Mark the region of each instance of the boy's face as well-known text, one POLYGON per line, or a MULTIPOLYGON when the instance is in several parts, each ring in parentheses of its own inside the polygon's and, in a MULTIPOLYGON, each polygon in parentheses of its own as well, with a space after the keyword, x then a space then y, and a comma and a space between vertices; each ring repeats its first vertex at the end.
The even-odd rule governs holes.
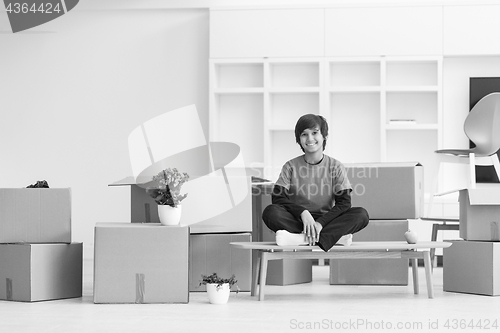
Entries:
POLYGON ((325 139, 320 131, 319 127, 316 126, 310 129, 306 129, 301 133, 300 138, 300 142, 301 146, 304 150, 305 153, 314 153, 318 151, 323 151, 323 143, 325 139))

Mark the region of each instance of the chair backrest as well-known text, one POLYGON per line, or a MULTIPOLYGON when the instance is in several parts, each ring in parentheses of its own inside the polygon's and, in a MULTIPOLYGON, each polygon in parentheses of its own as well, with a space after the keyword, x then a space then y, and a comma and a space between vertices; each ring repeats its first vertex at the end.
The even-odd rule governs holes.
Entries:
POLYGON ((500 149, 500 92, 495 92, 487 95, 477 102, 470 112, 465 121, 464 126, 464 132, 468 137, 476 146, 474 149, 475 154, 479 156, 489 156, 496 152, 500 149))

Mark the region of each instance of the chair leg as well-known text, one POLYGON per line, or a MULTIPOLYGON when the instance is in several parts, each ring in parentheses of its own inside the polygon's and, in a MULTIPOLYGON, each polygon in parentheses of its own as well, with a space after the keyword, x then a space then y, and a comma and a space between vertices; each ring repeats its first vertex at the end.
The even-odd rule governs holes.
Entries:
MULTIPOLYGON (((434 223, 432 227, 432 230, 431 241, 437 241, 437 236, 439 228, 439 224, 435 223, 434 223)), ((435 256, 435 248, 431 248, 430 251, 430 258, 431 268, 433 271, 434 266, 435 256)))
POLYGON ((262 251, 261 250, 260 269, 260 273, 259 294, 259 301, 263 301, 264 299, 264 291, 266 283, 267 274, 268 260, 268 256, 269 256, 268 252, 262 251))
POLYGON ((428 298, 434 298, 433 286, 432 281, 432 272, 431 268, 430 255, 428 251, 423 251, 424 260, 424 264, 426 276, 426 281, 428 294, 428 298))
POLYGON ((253 272, 252 279, 251 292, 251 296, 255 296, 259 287, 259 283, 260 273, 260 264, 261 258, 260 251, 256 250, 252 250, 253 254, 256 258, 253 263, 253 272))
POLYGON ((416 258, 411 258, 410 261, 412 269, 413 283, 414 290, 414 294, 419 294, 419 288, 418 269, 418 259, 416 258))
POLYGON ((500 164, 498 155, 496 153, 490 156, 496 172, 498 178, 500 181, 500 164))
POLYGON ((469 185, 471 189, 475 189, 476 187, 476 181, 475 164, 476 166, 475 159, 475 154, 470 152, 469 157, 470 172, 469 179, 469 185))

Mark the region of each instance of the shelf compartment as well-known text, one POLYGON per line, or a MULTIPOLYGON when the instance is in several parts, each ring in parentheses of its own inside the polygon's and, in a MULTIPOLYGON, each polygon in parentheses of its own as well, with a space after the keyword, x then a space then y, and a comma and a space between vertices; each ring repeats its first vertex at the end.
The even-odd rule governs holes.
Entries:
POLYGON ((263 95, 255 94, 231 94, 227 95, 217 95, 216 101, 217 107, 217 133, 211 133, 211 137, 216 141, 225 141, 239 144, 246 166, 250 166, 254 163, 263 163, 264 159, 263 146, 264 130, 262 124, 264 120, 264 108, 263 95))
POLYGON ((438 101, 438 96, 436 92, 392 92, 386 94, 386 123, 388 124, 391 119, 414 119, 417 124, 436 124, 438 121, 438 101))
POLYGON ((293 130, 295 127, 297 121, 303 114, 319 114, 320 106, 320 100, 319 93, 279 93, 270 95, 270 104, 269 125, 270 128, 287 128, 293 130))
POLYGON ((380 139, 380 94, 376 93, 360 93, 356 94, 348 93, 331 93, 329 105, 329 137, 326 148, 330 155, 344 163, 379 162, 381 152, 379 143, 380 139))
POLYGON ((365 86, 372 87, 378 87, 381 83, 381 76, 380 61, 374 61, 360 62, 356 61, 341 61, 337 62, 329 62, 329 77, 330 87, 361 87, 365 86))
POLYGON ((216 89, 251 88, 264 88, 264 72, 262 63, 228 63, 220 64, 221 63, 215 65, 216 84, 216 89))
POLYGON ((438 62, 434 60, 424 61, 403 61, 405 60, 398 61, 387 61, 386 66, 386 82, 387 86, 438 86, 438 62))
POLYGON ((270 63, 270 84, 271 88, 311 87, 315 87, 319 89, 320 83, 320 67, 318 62, 298 62, 288 63, 281 62, 277 63, 270 63))

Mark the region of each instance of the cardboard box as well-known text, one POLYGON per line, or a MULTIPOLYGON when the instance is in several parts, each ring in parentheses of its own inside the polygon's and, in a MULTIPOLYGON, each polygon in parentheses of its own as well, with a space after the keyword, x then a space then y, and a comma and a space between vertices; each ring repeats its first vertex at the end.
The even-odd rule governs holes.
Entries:
MULTIPOLYGON (((368 259, 340 259, 338 260, 330 260, 330 284, 335 285, 408 285, 408 277, 409 263, 408 259, 380 259, 376 260, 368 259)), ((368 225, 361 231, 353 235, 353 241, 405 241, 404 234, 408 229, 408 220, 370 220, 368 225)))
POLYGON ((141 224, 137 223, 97 223, 95 227, 94 264, 94 303, 187 303, 189 299, 189 273, 189 228, 177 226, 163 226, 158 223, 141 224))
POLYGON ((69 188, 24 188, 20 189, 4 188, 0 190, 0 243, 71 243, 71 193, 69 188))
POLYGON ((83 247, 82 243, 72 243, 70 244, 0 244, 0 290, 0 300, 31 302, 82 297, 82 269, 83 247))
POLYGON ((282 286, 295 284, 308 283, 312 281, 312 260, 306 259, 283 259, 281 260, 273 260, 268 262, 268 268, 266 281, 266 285, 277 285, 282 286))
POLYGON ((500 295, 500 243, 493 242, 465 241, 460 240, 451 242, 453 243, 449 248, 445 248, 443 252, 443 291, 476 294, 494 296, 500 295))
POLYGON ((500 187, 498 184, 495 186, 485 186, 472 189, 463 189, 459 191, 459 209, 460 237, 465 240, 488 241, 500 241, 500 187))
POLYGON ((383 220, 388 219, 408 219, 419 218, 422 214, 424 194, 424 175, 423 166, 416 162, 411 163, 381 163, 359 164, 346 164, 348 176, 353 188, 351 195, 352 199, 352 206, 362 207, 367 210, 371 219, 375 220, 379 219, 383 220))
POLYGON ((228 278, 234 273, 240 291, 251 291, 252 265, 252 251, 239 249, 235 248, 229 244, 232 242, 251 242, 251 237, 250 233, 240 233, 238 234, 198 234, 190 236, 190 252, 189 256, 190 260, 190 291, 205 291, 206 287, 199 284, 201 280, 201 275, 208 275, 215 272, 222 277, 228 278))

